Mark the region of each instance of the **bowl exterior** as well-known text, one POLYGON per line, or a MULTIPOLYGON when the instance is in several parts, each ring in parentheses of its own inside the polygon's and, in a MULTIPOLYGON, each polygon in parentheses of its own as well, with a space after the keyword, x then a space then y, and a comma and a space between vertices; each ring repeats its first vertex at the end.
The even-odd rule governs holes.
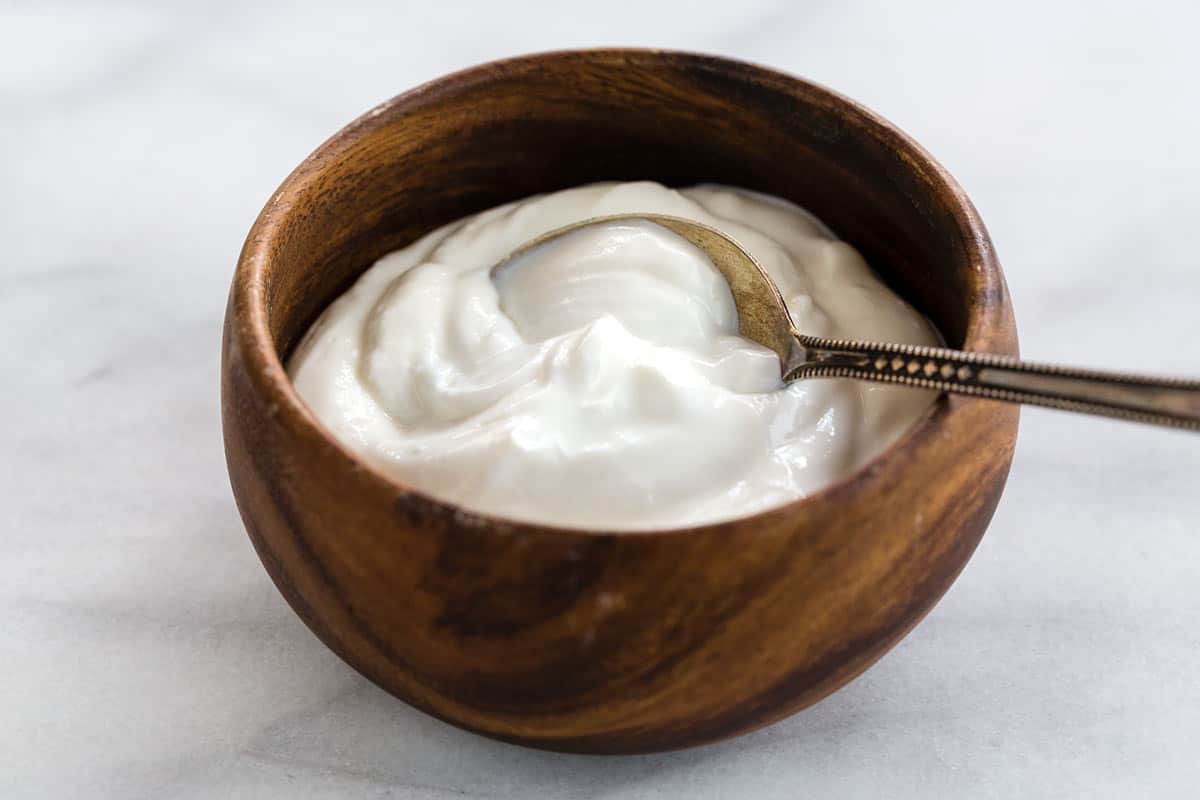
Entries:
MULTIPOLYGON (((317 235, 325 210, 312 199, 345 191, 331 175, 355 158, 390 159, 388 137, 411 136, 430 112, 499 78, 548 81, 547 74, 612 70, 616 76, 645 73, 669 84, 678 75, 704 74, 708 91, 737 103, 760 102, 746 86, 766 84, 807 108, 818 102, 844 111, 844 128, 883 126, 869 136, 895 136, 896 166, 923 174, 935 199, 949 208, 964 266, 944 280, 909 276, 917 294, 957 280, 964 287, 961 311, 945 311, 963 344, 977 350, 1016 354, 1016 335, 1006 291, 985 231, 964 195, 930 158, 875 116, 818 87, 745 64, 700 56, 647 51, 587 51, 536 56, 461 73, 384 104, 327 143, 293 174, 267 205, 247 240, 230 295, 222 353, 222 411, 227 464, 238 508, 264 566, 295 611, 330 648, 375 683, 422 710, 482 734, 549 749, 603 753, 656 751, 704 743, 753 729, 810 705, 861 673, 911 629, 948 589, 980 540, 1001 494, 1016 441, 1016 408, 973 398, 942 398, 903 439, 853 477, 810 498, 744 519, 689 529, 636 533, 558 529, 478 516, 389 480, 338 445, 296 397, 280 361, 298 334, 350 275, 371 263, 363 251, 346 274, 318 287, 292 267, 291 241, 317 235)), ((383 245, 397 246, 437 220, 421 220, 383 245)), ((939 214, 924 195, 914 194, 915 213, 939 214)), ((928 307, 950 309, 954 302, 939 294, 928 307)), ((337 227, 325 229, 323 242, 342 235, 337 227)), ((384 214, 378 224, 398 229, 384 214)))

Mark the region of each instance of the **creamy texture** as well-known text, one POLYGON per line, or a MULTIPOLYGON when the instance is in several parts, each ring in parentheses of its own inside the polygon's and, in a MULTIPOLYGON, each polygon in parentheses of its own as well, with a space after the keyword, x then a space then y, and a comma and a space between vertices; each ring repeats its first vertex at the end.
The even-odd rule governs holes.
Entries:
POLYGON ((880 282, 853 248, 835 238, 803 209, 774 198, 710 184, 678 191, 644 182, 590 185, 508 204, 447 226, 380 260, 320 316, 291 359, 289 370, 299 394, 340 441, 407 485, 475 511, 554 525, 631 529, 684 526, 742 515, 790 501, 841 478, 880 452, 927 409, 932 392, 840 379, 812 379, 783 386, 775 353, 737 336, 737 313, 727 284, 702 252, 666 229, 642 221, 587 228, 513 260, 493 280, 489 269, 525 242, 547 231, 592 216, 641 211, 681 216, 716 226, 747 247, 776 281, 799 329, 814 335, 934 345, 939 341, 927 321, 880 282))

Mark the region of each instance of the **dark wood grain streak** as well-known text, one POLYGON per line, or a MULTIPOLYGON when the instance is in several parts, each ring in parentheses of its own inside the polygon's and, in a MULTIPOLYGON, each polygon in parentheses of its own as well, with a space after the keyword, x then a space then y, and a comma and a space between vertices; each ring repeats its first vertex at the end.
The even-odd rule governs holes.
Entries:
POLYGON ((985 229, 964 194, 936 163, 894 127, 843 98, 798 79, 728 60, 678 53, 610 50, 545 54, 478 67, 423 86, 374 109, 326 142, 282 184, 249 233, 231 289, 222 358, 222 407, 230 481, 253 544, 287 601, 327 645, 370 679, 431 715, 491 736, 546 748, 592 752, 636 752, 689 746, 753 729, 811 704, 859 674, 911 629, 947 589, 976 547, 1002 491, 1015 440, 1017 409, 974 398, 943 398, 899 443, 849 479, 806 499, 746 519, 688 529, 629 534, 530 525, 467 513, 387 478, 339 446, 298 400, 281 362, 320 311, 378 257, 449 221, 527 195, 599 180, 655 179, 673 185, 718 181, 780 195, 808 207, 861 250, 886 279, 936 322, 951 346, 1015 355, 1016 337, 1007 291, 985 229))

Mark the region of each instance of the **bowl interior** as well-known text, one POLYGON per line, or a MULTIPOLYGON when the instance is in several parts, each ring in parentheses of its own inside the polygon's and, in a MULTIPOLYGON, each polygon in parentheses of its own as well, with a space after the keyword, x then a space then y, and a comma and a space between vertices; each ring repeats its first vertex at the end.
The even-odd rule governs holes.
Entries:
POLYGON ((281 220, 261 266, 268 326, 280 358, 284 360, 319 312, 380 256, 447 222, 518 198, 596 181, 652 179, 675 187, 715 181, 781 196, 809 209, 861 252, 884 279, 933 321, 949 344, 987 349, 987 319, 979 312, 1004 291, 981 225, 960 189, 916 145, 875 116, 827 90, 766 70, 712 57, 644 51, 584 51, 515 60, 469 70, 412 91, 378 107, 330 139, 287 180, 288 208, 269 203, 264 213, 281 220))

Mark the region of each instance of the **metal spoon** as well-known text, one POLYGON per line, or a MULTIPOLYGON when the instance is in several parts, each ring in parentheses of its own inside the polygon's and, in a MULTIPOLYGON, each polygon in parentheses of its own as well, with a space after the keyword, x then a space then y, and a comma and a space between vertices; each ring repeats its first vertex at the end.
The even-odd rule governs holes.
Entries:
POLYGON ((795 327, 778 288, 750 253, 732 238, 709 226, 680 217, 643 213, 596 217, 553 230, 521 246, 491 269, 493 275, 515 257, 584 227, 630 220, 646 220, 670 230, 705 252, 729 283, 738 314, 740 335, 773 350, 779 357, 784 382, 813 377, 842 377, 898 384, 1113 417, 1200 431, 1200 381, 1123 374, 1030 363, 995 355, 913 345, 823 339, 802 334, 795 327))

